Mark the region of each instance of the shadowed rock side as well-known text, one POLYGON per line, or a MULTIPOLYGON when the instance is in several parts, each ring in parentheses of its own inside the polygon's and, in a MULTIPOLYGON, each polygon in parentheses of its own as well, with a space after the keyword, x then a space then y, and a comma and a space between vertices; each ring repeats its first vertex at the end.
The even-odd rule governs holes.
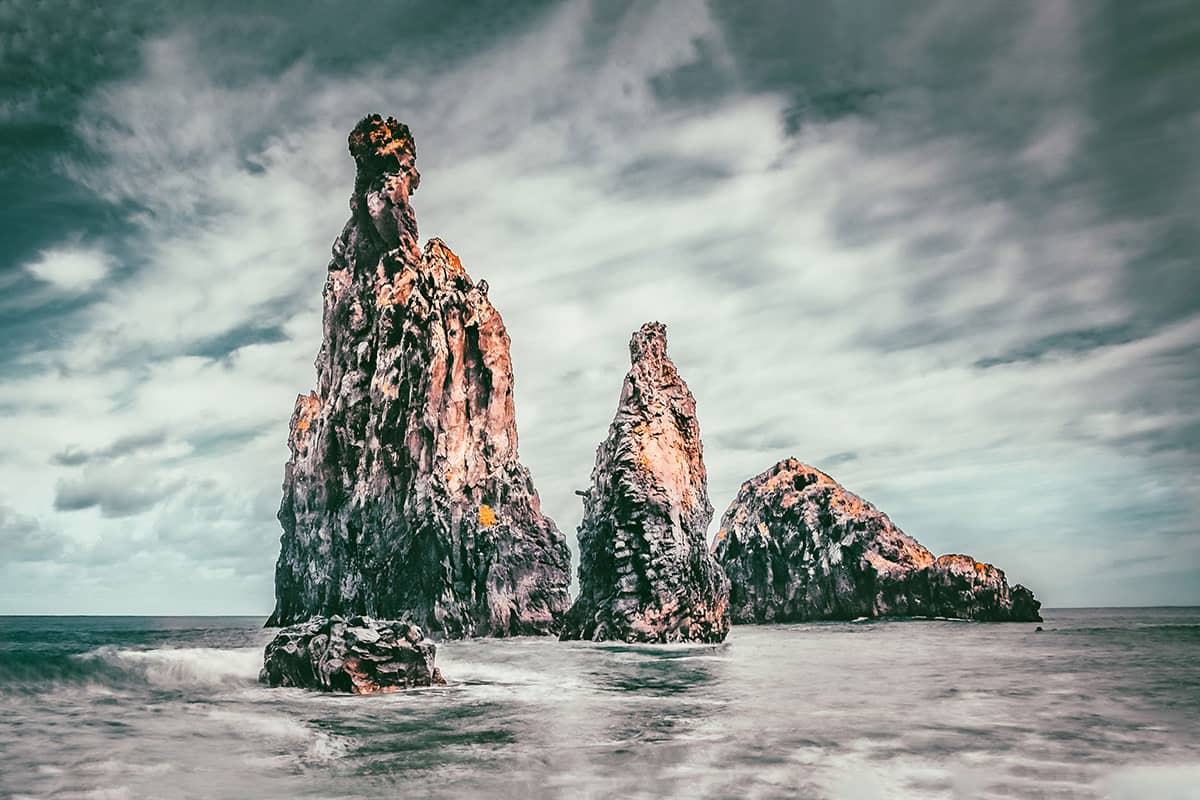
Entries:
POLYGON ((443 636, 554 634, 567 607, 570 563, 565 538, 542 512, 530 475, 518 460, 509 338, 500 315, 488 299, 486 282, 474 283, 446 244, 434 238, 421 251, 409 195, 418 185, 414 143, 406 125, 374 115, 361 121, 348 138, 357 169, 350 219, 335 243, 324 290, 324 337, 317 361, 317 390, 298 398, 291 422, 290 449, 279 516, 283 529, 276 579, 276 609, 267 625, 286 625, 319 614, 360 614, 411 619, 431 633, 443 636))
POLYGON ((315 617, 304 623, 282 629, 266 647, 264 666, 260 673, 260 681, 274 687, 297 687, 329 692, 345 692, 360 694, 395 691, 406 688, 446 684, 435 664, 436 646, 424 637, 419 627, 403 621, 374 620, 368 617, 357 616, 347 620, 335 615, 331 618, 315 617))
POLYGON ((633 335, 630 345, 632 367, 624 382, 619 406, 607 438, 599 447, 590 490, 584 497, 584 516, 578 531, 581 554, 579 595, 567 617, 562 639, 617 640, 645 642, 722 641, 730 628, 727 607, 728 583, 705 545, 706 529, 714 511, 709 501, 694 398, 666 354, 665 326, 649 322, 633 335))
POLYGON ((789 458, 745 483, 724 515, 712 549, 731 582, 730 607, 733 623, 758 623, 867 617, 929 616, 994 621, 1040 621, 1040 604, 1029 590, 1019 585, 1010 588, 1002 571, 963 555, 934 556, 925 548, 895 527, 885 514, 847 490, 823 472, 789 458))

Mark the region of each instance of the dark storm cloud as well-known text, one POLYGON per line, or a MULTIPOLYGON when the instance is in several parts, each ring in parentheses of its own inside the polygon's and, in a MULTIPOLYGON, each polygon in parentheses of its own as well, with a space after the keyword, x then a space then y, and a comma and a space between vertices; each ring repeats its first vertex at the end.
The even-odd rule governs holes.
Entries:
POLYGON ((858 459, 860 455, 854 452, 847 451, 832 454, 818 460, 816 465, 826 468, 833 468, 843 464, 849 463, 858 459))
POLYGON ((287 341, 286 331, 279 325, 265 325, 249 322, 215 336, 204 339, 191 345, 186 349, 185 354, 214 359, 220 359, 243 347, 258 344, 273 344, 287 341))
POLYGON ((183 460, 199 455, 208 455, 235 452, 248 442, 266 434, 278 432, 280 426, 276 420, 268 423, 234 427, 214 426, 188 434, 183 438, 191 448, 191 452, 185 456, 179 456, 183 460))
POLYGON ((33 562, 54 560, 62 556, 65 550, 64 540, 58 533, 46 530, 38 520, 17 512, 9 506, 0 504, 0 550, 3 556, 0 561, 17 562, 33 562))
POLYGON ((166 441, 167 435, 165 430, 156 430, 135 433, 117 438, 105 447, 91 451, 76 447, 70 447, 56 454, 53 458, 53 463, 63 466, 78 466, 99 460, 108 460, 121 457, 160 445, 166 441))
MULTIPOLYGON (((1126 441, 1130 444, 1136 444, 1147 448, 1152 452, 1177 454, 1186 458, 1200 449, 1200 421, 1194 418, 1187 418, 1168 428, 1130 435, 1126 441)), ((1192 386, 1193 393, 1200 390, 1200 381, 1195 381, 1192 386)))
POLYGON ((121 225, 118 211, 96 203, 91 194, 78 185, 60 178, 61 161, 85 155, 73 129, 79 104, 97 84, 131 73, 141 62, 140 45, 156 20, 163 20, 162 15, 151 13, 153 3, 126 3, 104 7, 85 4, 8 2, 0 3, 0 181, 5 187, 6 202, 0 208, 0 247, 11 260, 6 267, 30 258, 38 249, 68 233, 86 233, 121 225))
POLYGON ((101 467, 88 469, 80 476, 60 480, 56 485, 54 507, 56 511, 71 512, 97 507, 103 516, 111 518, 129 517, 146 512, 180 489, 177 483, 161 484, 142 470, 101 467))
POLYGON ((702 190, 731 177, 728 166, 722 163, 718 153, 707 159, 682 159, 668 155, 643 157, 622 166, 614 177, 612 189, 618 194, 639 195, 658 193, 669 195, 687 191, 702 190))
MULTIPOLYGON (((131 232, 131 215, 160 213, 129 198, 119 204, 99 202, 89 187, 62 177, 64 163, 93 163, 109 158, 78 137, 78 122, 85 103, 97 90, 136 73, 143 63, 145 44, 171 31, 189 31, 203 49, 222 54, 207 64, 221 86, 239 86, 248 75, 278 75, 302 62, 326 76, 360 69, 363 63, 400 54, 412 64, 427 65, 459 54, 527 24, 546 11, 535 4, 517 4, 485 13, 474 3, 420 3, 378 8, 368 15, 346 15, 332 5, 318 2, 294 4, 287 25, 281 25, 275 3, 241 3, 236 14, 212 13, 199 7, 171 6, 136 0, 107 5, 56 1, 37 3, 6 0, 0 3, 0 180, 7 198, 0 210, 1 277, 67 234, 86 241, 107 240, 119 251, 122 238, 131 232)), ((8 358, 52 342, 51 324, 69 319, 79 303, 29 309, 29 297, 19 297, 16 304, 6 301, 0 321, 8 358), (34 318, 46 325, 29 325, 34 318)), ((257 152, 274 132, 268 120, 248 127, 236 146, 247 153, 257 152)), ((117 252, 119 257, 137 258, 137 253, 117 252)))
POLYGON ((1084 51, 1089 76, 1084 97, 1088 114, 1095 120, 1086 142, 1088 157, 1080 166, 1100 187, 1096 194, 1112 214, 1155 221, 1156 234, 1147 250, 1129 267, 1127 282, 1130 293, 1150 316, 1172 319, 1194 314, 1200 301, 1200 269, 1195 268, 1200 248, 1200 229, 1196 226, 1194 209, 1200 204, 1200 148, 1196 147, 1200 111, 1192 95, 1200 80, 1200 21, 1193 6, 1180 0, 1156 0, 1138 4, 1105 3, 1104 13, 1091 23, 1084 51), (1111 36, 1113 30, 1136 32, 1129 36, 1111 36))
MULTIPOLYGON (((891 121, 889 136, 900 137, 958 130, 996 151, 1025 149, 1032 165, 1042 161, 1053 172, 1051 186, 1028 181, 1006 164, 979 176, 1000 191, 1019 194, 1030 213, 1086 196, 1114 217, 1152 222, 1154 234, 1143 251, 1123 267, 1123 283, 1148 319, 1159 325, 1196 313, 1200 296, 1200 234, 1192 211, 1200 200, 1200 148, 1195 147, 1200 111, 1188 98, 1200 78, 1200 21, 1181 0, 1153 0, 1147 3, 1080 6, 1063 2, 1018 5, 935 2, 895 4, 776 4, 764 26, 762 6, 714 5, 743 76, 750 85, 785 92, 795 99, 788 112, 789 130, 847 112, 891 121), (921 33, 906 37, 905 27, 921 33)), ((852 232, 859 219, 844 222, 852 232)))
POLYGON ((227 487, 215 480, 205 480, 186 488, 168 502, 170 507, 154 528, 157 543, 214 567, 231 570, 236 575, 270 576, 273 570, 274 556, 279 540, 279 528, 276 516, 279 504, 278 493, 273 489, 263 489, 254 494, 231 497, 227 487))
POLYGON ((731 450, 745 450, 753 452, 774 452, 785 453, 795 450, 799 444, 798 436, 781 430, 777 423, 762 422, 751 425, 723 431, 711 438, 714 445, 731 450))
POLYGON ((1099 328, 1065 331, 1037 339, 1005 354, 986 357, 975 362, 975 367, 986 368, 1026 361, 1034 361, 1053 354, 1072 354, 1085 353, 1096 348, 1124 344, 1134 341, 1138 337, 1133 326, 1128 324, 1099 328))

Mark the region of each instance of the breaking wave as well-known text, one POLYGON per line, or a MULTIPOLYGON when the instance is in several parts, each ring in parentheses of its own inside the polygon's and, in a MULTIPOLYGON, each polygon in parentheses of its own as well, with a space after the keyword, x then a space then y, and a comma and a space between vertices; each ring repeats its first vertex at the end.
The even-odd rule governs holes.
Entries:
POLYGON ((204 714, 209 720, 228 727, 244 737, 287 743, 307 744, 307 757, 319 761, 335 759, 344 755, 350 746, 349 740, 317 729, 299 720, 288 716, 223 709, 211 709, 204 714))
POLYGON ((21 693, 51 689, 64 685, 95 685, 116 688, 148 684, 155 688, 223 687, 251 684, 256 681, 262 661, 262 651, 258 647, 227 649, 194 647, 189 648, 137 650, 105 646, 85 653, 73 654, 26 650, 0 652, 0 692, 21 693))

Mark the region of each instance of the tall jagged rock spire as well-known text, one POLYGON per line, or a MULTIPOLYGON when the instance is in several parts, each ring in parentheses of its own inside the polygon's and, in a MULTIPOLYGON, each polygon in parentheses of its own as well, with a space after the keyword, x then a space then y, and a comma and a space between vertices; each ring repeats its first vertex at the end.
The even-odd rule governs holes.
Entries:
POLYGON ((617 413, 598 451, 590 490, 584 497, 584 516, 580 526, 580 593, 568 615, 562 638, 659 642, 724 640, 730 626, 727 610, 728 582, 706 548, 706 530, 714 512, 709 500, 695 400, 666 353, 665 325, 649 322, 634 333, 630 343, 632 367, 625 380, 617 413))
POLYGON ((555 634, 568 604, 569 554, 564 537, 542 512, 530 475, 518 458, 509 337, 482 281, 476 286, 446 243, 434 238, 421 251, 410 195, 419 185, 412 134, 404 124, 372 114, 350 133, 349 148, 357 168, 350 219, 335 243, 324 289, 324 337, 317 359, 317 390, 298 398, 292 418, 280 516, 283 532, 276 576, 276 607, 268 625, 291 624, 318 614, 367 614, 378 617, 405 617, 441 636, 555 634))

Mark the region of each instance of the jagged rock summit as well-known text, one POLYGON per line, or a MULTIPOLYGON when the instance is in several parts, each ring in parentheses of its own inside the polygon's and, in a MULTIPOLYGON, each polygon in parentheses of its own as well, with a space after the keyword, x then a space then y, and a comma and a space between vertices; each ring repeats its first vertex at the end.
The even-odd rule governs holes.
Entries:
POLYGON ((730 626, 727 610, 728 582, 706 548, 706 530, 714 512, 709 499, 694 398, 666 353, 665 325, 650 322, 634 333, 630 345, 632 367, 625 379, 619 406, 606 440, 598 448, 591 489, 584 496, 584 516, 579 528, 581 563, 579 569, 580 593, 567 617, 562 639, 616 640, 645 642, 722 641, 730 626))
POLYGON ((284 528, 276 575, 276 608, 267 625, 288 625, 316 615, 359 615, 409 619, 436 636, 555 634, 569 603, 569 553, 564 537, 542 510, 529 473, 518 458, 508 334, 483 281, 473 282, 454 253, 439 239, 431 239, 422 252, 409 196, 419 185, 413 138, 406 125, 373 114, 363 119, 349 135, 349 149, 357 168, 349 221, 335 242, 324 289, 324 338, 316 361, 317 389, 298 398, 293 415, 279 520, 284 528))
POLYGON ((881 511, 844 488, 826 474, 795 459, 787 459, 745 483, 722 519, 712 549, 731 582, 730 607, 733 623, 757 623, 869 617, 943 617, 993 621, 1040 621, 1040 603, 1024 585, 1010 587, 1002 570, 961 554, 938 557, 898 529, 881 511))

